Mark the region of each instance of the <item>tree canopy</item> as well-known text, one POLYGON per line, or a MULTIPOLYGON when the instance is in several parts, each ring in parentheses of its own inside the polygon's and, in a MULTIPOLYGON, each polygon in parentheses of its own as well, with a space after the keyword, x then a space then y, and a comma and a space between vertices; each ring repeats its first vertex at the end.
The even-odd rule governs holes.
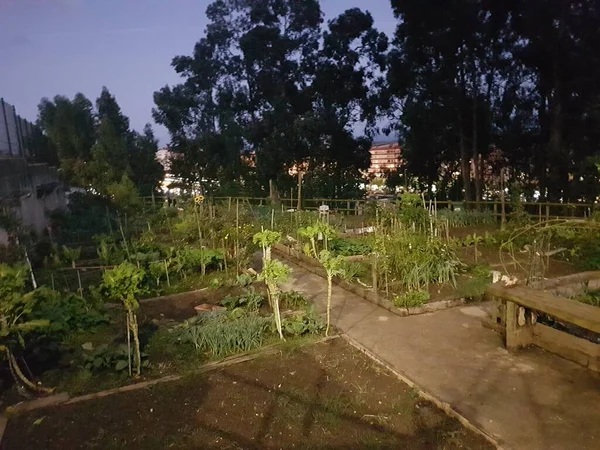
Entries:
POLYGON ((511 2, 496 2, 488 0, 452 0, 442 3, 429 0, 414 2, 391 0, 398 23, 389 57, 388 88, 392 103, 393 128, 398 131, 404 146, 404 156, 412 173, 432 181, 459 171, 465 199, 480 199, 484 188, 484 175, 491 150, 498 150, 503 153, 514 180, 519 182, 531 193, 538 191, 541 197, 551 200, 596 199, 598 175, 594 159, 598 154, 599 97, 600 53, 598 27, 600 13, 598 1, 586 0, 567 2, 556 0, 518 0, 511 2))
POLYGON ((180 154, 178 176, 199 182, 218 180, 222 183, 242 177, 242 182, 250 184, 250 178, 243 170, 242 155, 253 154, 257 187, 264 192, 274 184, 285 189, 290 169, 302 167, 315 175, 321 173, 320 182, 329 185, 332 195, 343 196, 348 180, 360 180, 360 170, 369 166, 369 133, 373 131, 378 105, 374 91, 381 81, 385 63, 384 53, 388 45, 386 36, 374 29, 372 15, 353 8, 329 22, 326 30, 322 29, 322 13, 318 1, 270 0, 217 0, 207 8, 208 24, 203 38, 198 41, 191 56, 178 56, 173 59, 173 68, 184 78, 184 82, 173 87, 166 86, 155 93, 154 118, 169 130, 174 151, 180 154), (353 128, 359 121, 367 124, 366 137, 354 137, 353 128))
POLYGON ((41 133, 34 135, 34 150, 42 161, 60 165, 67 181, 73 184, 92 189, 98 193, 108 195, 116 190, 115 184, 136 185, 140 194, 149 195, 159 187, 164 175, 162 166, 157 160, 158 142, 155 138, 150 124, 146 125, 142 135, 130 129, 129 119, 123 114, 115 98, 105 86, 96 102, 96 107, 80 92, 72 100, 60 95, 51 100, 44 98, 39 105, 38 125, 41 133))
MULTIPOLYGON (((295 186, 294 173, 304 173, 304 194, 319 197, 350 197, 358 195, 369 164, 372 140, 382 132, 398 136, 404 164, 387 185, 418 179, 418 186, 442 197, 479 201, 499 194, 499 179, 508 177, 527 196, 553 201, 595 200, 599 194, 600 128, 600 4, 594 0, 514 0, 506 3, 490 0, 407 1, 389 0, 398 25, 391 39, 377 30, 371 13, 352 7, 325 23, 318 0, 215 0, 206 10, 208 23, 191 54, 172 58, 172 67, 181 77, 181 83, 154 92, 154 120, 168 129, 171 149, 176 155, 170 169, 186 185, 200 186, 209 193, 272 195, 295 186)), ((48 162, 58 161, 67 179, 102 193, 115 192, 110 186, 128 178, 146 195, 156 188, 163 172, 154 157, 158 144, 149 125, 141 134, 130 129, 129 120, 105 87, 94 104, 80 93, 71 99, 61 96, 41 101, 38 120, 43 133, 35 136, 35 155, 48 162)))

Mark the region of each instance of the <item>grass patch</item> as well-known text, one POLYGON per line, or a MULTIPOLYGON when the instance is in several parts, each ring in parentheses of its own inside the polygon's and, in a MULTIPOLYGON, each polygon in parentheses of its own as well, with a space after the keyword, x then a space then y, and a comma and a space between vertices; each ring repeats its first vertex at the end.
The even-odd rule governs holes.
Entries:
POLYGON ((404 308, 408 309, 423 306, 431 297, 429 291, 409 291, 404 293, 400 295, 395 296, 393 301, 395 305, 400 308, 404 308))

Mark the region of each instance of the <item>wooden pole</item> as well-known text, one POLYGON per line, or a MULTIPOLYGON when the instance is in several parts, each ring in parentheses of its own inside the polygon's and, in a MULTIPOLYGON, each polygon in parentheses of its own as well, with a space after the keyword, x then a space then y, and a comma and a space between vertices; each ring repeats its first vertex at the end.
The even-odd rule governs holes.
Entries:
POLYGON ((80 296, 83 297, 83 291, 81 279, 80 274, 80 270, 77 270, 77 274, 79 290, 80 296))
POLYGON ((297 210, 300 211, 301 209, 301 200, 302 182, 303 174, 299 170, 298 175, 298 182, 297 201, 297 210))
POLYGON ((169 276, 168 267, 166 260, 164 260, 164 264, 166 276, 168 286, 171 287, 170 280, 169 276))

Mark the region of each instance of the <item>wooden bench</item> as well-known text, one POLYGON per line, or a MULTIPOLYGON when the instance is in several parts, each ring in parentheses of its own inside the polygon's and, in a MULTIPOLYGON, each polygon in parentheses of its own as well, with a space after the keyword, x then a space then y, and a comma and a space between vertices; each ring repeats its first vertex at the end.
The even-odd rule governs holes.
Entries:
POLYGON ((487 296, 496 302, 496 308, 492 314, 493 322, 491 327, 505 333, 505 341, 507 349, 516 349, 531 345, 535 345, 596 371, 600 371, 600 345, 537 322, 536 318, 538 314, 543 313, 561 322, 572 324, 589 331, 600 334, 600 308, 546 292, 525 287, 506 287, 498 283, 490 286, 486 292, 487 296), (519 324, 519 312, 521 307, 525 309, 525 323, 519 324))

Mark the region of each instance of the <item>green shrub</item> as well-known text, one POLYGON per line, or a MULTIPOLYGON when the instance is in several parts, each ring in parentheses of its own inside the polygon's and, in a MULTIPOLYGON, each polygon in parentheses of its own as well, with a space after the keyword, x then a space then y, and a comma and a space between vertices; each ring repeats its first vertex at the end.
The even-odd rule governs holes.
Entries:
POLYGON ((429 228, 429 216, 428 212, 424 207, 422 198, 417 194, 406 193, 401 196, 399 203, 399 218, 404 224, 410 227, 414 225, 416 229, 420 230, 429 228))
POLYGON ((404 308, 408 309, 422 306, 430 299, 430 295, 428 291, 409 291, 405 293, 394 297, 394 302, 395 306, 404 308))
POLYGON ((243 273, 245 274, 237 275, 236 280, 236 284, 243 287, 247 287, 251 285, 253 281, 253 277, 250 275, 243 273))
MULTIPOLYGON (((102 344, 95 349, 92 353, 84 355, 84 368, 93 373, 98 373, 108 370, 112 370, 118 372, 123 372, 127 370, 129 365, 129 359, 128 348, 126 344, 119 345, 117 348, 110 347, 106 344, 102 344)), ((142 367, 149 367, 149 361, 146 354, 141 351, 142 367)))
POLYGON ((100 312, 99 306, 93 305, 80 296, 70 293, 63 293, 43 287, 32 291, 34 306, 30 316, 31 319, 49 320, 51 325, 44 331, 55 335, 56 339, 62 338, 73 332, 84 331, 102 324, 108 323, 108 319, 107 315, 100 312))
POLYGON ((252 286, 247 289, 245 293, 238 296, 228 296, 222 300, 221 305, 225 307, 229 310, 233 310, 237 308, 244 307, 251 311, 258 311, 258 310, 266 298, 261 294, 256 292, 252 286))
POLYGON ((454 250, 450 245, 438 238, 427 236, 421 233, 405 232, 390 236, 380 238, 381 242, 378 246, 381 257, 381 263, 377 261, 382 270, 387 270, 390 277, 401 281, 405 288, 410 291, 417 291, 422 290, 433 283, 450 283, 456 287, 456 277, 461 267, 461 262, 455 255, 454 250))
POLYGON ((302 293, 295 291, 285 291, 280 293, 279 302, 280 300, 280 307, 283 309, 298 309, 306 307, 308 304, 308 302, 302 293))
POLYGON ((363 240, 356 239, 338 238, 333 238, 328 242, 329 250, 338 255, 346 256, 363 255, 367 255, 373 251, 371 245, 363 240))
POLYGON ((458 293, 461 297, 469 299, 477 299, 482 298, 487 288, 490 284, 491 280, 479 277, 475 277, 468 280, 464 283, 458 286, 458 293))
POLYGON ((300 311, 287 318, 283 319, 282 325, 284 333, 291 336, 299 336, 307 334, 317 334, 322 332, 325 328, 325 324, 313 307, 312 307, 307 310, 300 311))

